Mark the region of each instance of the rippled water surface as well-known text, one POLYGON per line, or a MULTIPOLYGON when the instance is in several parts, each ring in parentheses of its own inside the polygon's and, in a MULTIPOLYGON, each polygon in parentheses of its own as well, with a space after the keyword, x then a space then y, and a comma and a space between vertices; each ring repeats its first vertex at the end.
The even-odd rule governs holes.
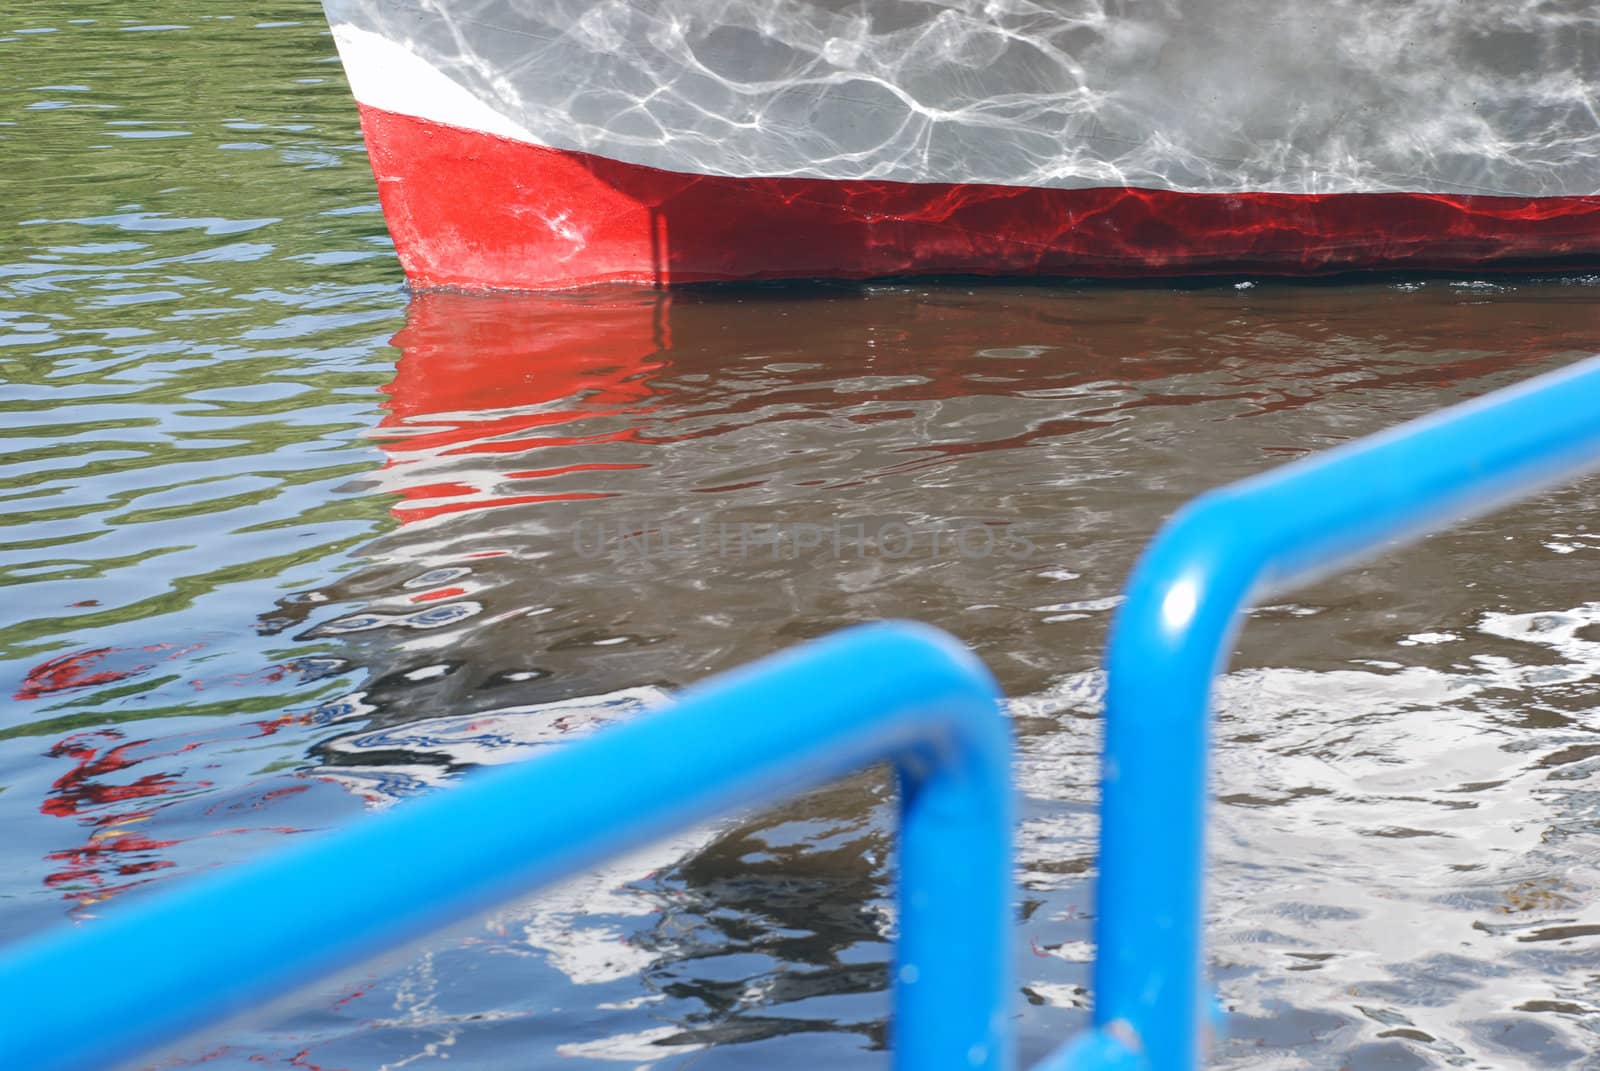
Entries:
MULTIPOLYGON (((1022 1055, 1035 1059, 1085 1021, 1100 646, 1123 576, 1160 519, 1196 491, 1600 351, 1597 280, 1392 280, 1341 286, 1225 283, 1189 288, 897 284, 525 297, 407 296, 385 234, 352 105, 314 4, 282 2, 228 17, 159 0, 134 18, 113 5, 21 3, 0 16, 0 683, 0 943, 55 924, 93 925, 108 901, 235 860, 638 712, 682 684, 844 624, 893 615, 931 620, 975 646, 1014 698, 1023 803, 1016 954, 1022 1055)), ((1591 483, 1449 533, 1256 613, 1219 698, 1211 942, 1230 1030, 1219 1063, 1250 1068, 1600 1067, 1600 734, 1600 525, 1591 483)), ((887 783, 870 774, 763 815, 728 818, 304 1000, 286 1018, 239 1028, 176 1054, 172 1066, 697 1068, 883 1066, 890 820, 887 783)))

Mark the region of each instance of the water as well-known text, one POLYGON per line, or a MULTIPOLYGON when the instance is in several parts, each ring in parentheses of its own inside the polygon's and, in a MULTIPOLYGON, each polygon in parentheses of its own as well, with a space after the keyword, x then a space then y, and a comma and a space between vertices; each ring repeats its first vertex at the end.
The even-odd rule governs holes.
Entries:
MULTIPOLYGON (((1221 283, 1184 289, 937 283, 520 297, 407 296, 388 246, 350 102, 314 4, 280 3, 266 22, 155 2, 135 20, 98 3, 58 9, 27 0, 0 23, 0 501, 0 689, 0 943, 51 925, 92 924, 110 898, 132 897, 636 713, 680 685, 848 623, 893 615, 930 620, 974 645, 1014 699, 1022 790, 1017 1025, 1029 1061, 1083 1024, 1092 915, 1093 783, 1104 627, 1132 558, 1166 514, 1197 491, 1600 351, 1599 280, 1386 280, 1343 287, 1221 283)), ((1599 601, 1592 483, 1455 530, 1253 614, 1218 705, 1211 945, 1230 1026, 1221 1067, 1592 1067, 1600 1023, 1599 601)), ((301 1000, 294 1010, 184 1049, 163 1066, 712 1068, 882 1066, 891 813, 884 779, 867 774, 767 814, 732 817, 301 1000)))

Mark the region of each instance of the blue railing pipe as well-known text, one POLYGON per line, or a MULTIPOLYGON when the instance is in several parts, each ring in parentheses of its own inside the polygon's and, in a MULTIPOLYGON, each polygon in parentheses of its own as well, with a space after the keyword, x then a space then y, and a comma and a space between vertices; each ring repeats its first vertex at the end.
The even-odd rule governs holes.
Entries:
POLYGON ((684 826, 823 783, 874 762, 894 762, 901 786, 893 1060, 902 1071, 1011 1071, 1008 1033, 1011 841, 1010 734, 992 678, 965 649, 935 629, 899 623, 857 627, 693 687, 673 706, 513 766, 478 772, 461 784, 263 859, 162 891, 81 927, 0 952, 0 1068, 71 1071, 117 1066, 268 1001, 684 826))
POLYGON ((1136 566, 1109 642, 1094 978, 1096 1044, 1140 1053, 1153 1071, 1190 1071, 1201 1062, 1206 1009, 1201 937, 1209 707, 1212 680, 1225 666, 1243 610, 1254 601, 1309 581, 1379 550, 1455 520, 1482 513, 1593 468, 1600 459, 1600 359, 1593 359, 1203 495, 1171 517, 1136 566))

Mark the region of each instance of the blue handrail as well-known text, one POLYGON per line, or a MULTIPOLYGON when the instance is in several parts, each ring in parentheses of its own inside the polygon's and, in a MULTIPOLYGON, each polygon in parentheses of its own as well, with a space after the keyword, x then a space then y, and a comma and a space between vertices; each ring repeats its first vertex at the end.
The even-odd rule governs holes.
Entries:
POLYGON ((1600 466, 1600 359, 1593 359, 1200 496, 1169 520, 1135 567, 1109 643, 1094 977, 1096 1030, 1052 1060, 1050 1067, 1106 1067, 1114 1060, 1156 1071, 1190 1071, 1202 1061, 1209 1001, 1203 982, 1201 935, 1210 692, 1213 678, 1223 669, 1245 607, 1448 522, 1483 513, 1600 466))
POLYGON ((368 818, 285 852, 171 889, 74 932, 54 933, 8 950, 0 966, 0 1068, 75 1071, 118 1065, 288 992, 686 825, 825 782, 877 761, 894 762, 900 779, 899 937, 894 970, 894 1063, 904 1071, 1011 1071, 1008 1018, 1011 846, 1010 733, 993 680, 978 661, 946 635, 919 625, 887 624, 852 629, 705 682, 671 707, 514 766, 476 773, 464 785, 368 818))

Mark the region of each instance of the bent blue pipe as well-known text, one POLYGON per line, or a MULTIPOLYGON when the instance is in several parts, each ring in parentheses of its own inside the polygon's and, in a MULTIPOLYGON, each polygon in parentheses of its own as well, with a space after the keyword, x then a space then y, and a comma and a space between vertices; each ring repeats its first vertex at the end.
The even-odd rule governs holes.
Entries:
POLYGON ((1593 359, 1203 495, 1171 517, 1137 564, 1114 622, 1108 652, 1094 983, 1096 1036, 1079 1042, 1053 1067, 1088 1066, 1113 1054, 1139 1053, 1151 1071, 1190 1071, 1202 1060, 1206 1005, 1201 938, 1210 682, 1225 666, 1243 610, 1256 600, 1298 585, 1448 522, 1480 514, 1596 467, 1600 460, 1600 359, 1593 359))
POLYGON ((0 969, 0 1068, 75 1071, 118 1065, 343 969, 687 825, 814 786, 877 761, 894 762, 900 781, 899 937, 894 974, 893 1064, 904 1071, 1009 1071, 1009 932, 1011 856, 1010 733, 992 677, 962 646, 931 628, 899 623, 857 627, 693 687, 676 705, 517 765, 476 773, 467 782, 264 859, 175 886, 75 931, 54 933, 5 951, 0 969))

